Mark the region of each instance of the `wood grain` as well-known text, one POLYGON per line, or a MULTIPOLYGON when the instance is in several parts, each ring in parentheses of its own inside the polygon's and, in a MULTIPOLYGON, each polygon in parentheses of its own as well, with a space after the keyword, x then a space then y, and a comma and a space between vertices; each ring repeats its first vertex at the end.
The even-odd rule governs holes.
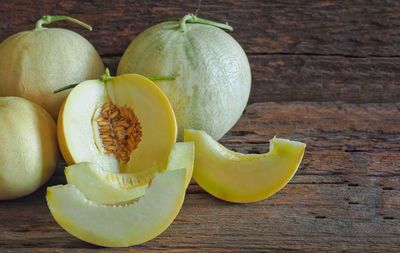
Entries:
MULTIPOLYGON (((398 252, 400 248, 400 170, 398 165, 400 161, 400 104, 366 104, 360 105, 326 102, 321 103, 309 102, 272 103, 251 104, 237 125, 221 142, 228 147, 243 152, 262 153, 268 149, 266 140, 278 133, 280 137, 293 138, 307 143, 307 151, 299 170, 290 183, 280 192, 266 201, 245 205, 231 204, 218 200, 207 194, 193 182, 189 187, 183 209, 170 228, 158 238, 131 250, 163 250, 169 252, 197 252, 226 251, 243 252, 290 251, 294 250, 319 252, 323 251, 370 252, 398 252)), ((19 200, 1 203, 0 217, 8 217, 0 225, 0 247, 18 252, 28 251, 34 247, 40 247, 42 251, 79 252, 83 249, 116 252, 121 250, 98 248, 77 240, 62 230, 53 220, 46 206, 43 189, 33 195, 19 200)), ((61 168, 49 184, 65 183, 61 168)))
MULTIPOLYGON (((229 22, 236 29, 231 34, 244 48, 251 64, 253 81, 249 105, 240 121, 221 141, 227 147, 244 153, 262 153, 268 150, 267 140, 276 135, 308 143, 306 154, 297 174, 284 189, 266 201, 243 205, 231 204, 216 199, 206 193, 193 181, 189 186, 183 208, 170 228, 154 240, 139 246, 126 249, 106 249, 87 244, 69 235, 53 220, 45 203, 45 186, 30 196, 17 200, 0 202, 0 252, 119 252, 123 251, 210 252, 400 252, 400 35, 400 2, 395 0, 347 1, 330 1, 273 0, 265 1, 203 0, 198 15, 205 18, 229 22)), ((53 26, 69 28, 82 34, 96 47, 105 62, 114 72, 122 54, 132 39, 147 27, 166 20, 175 19, 196 10, 198 1, 132 1, 98 0, 80 1, 19 0, 0 2, 0 41, 17 32, 32 29, 36 20, 44 14, 60 15, 65 14, 84 20, 94 26, 94 32, 86 31, 73 24, 61 23, 53 26)), ((63 173, 64 161, 60 161, 57 171, 47 186, 66 182, 63 173)))
MULTIPOLYGON (((388 56, 399 55, 400 45, 396 42, 400 41, 400 31, 396 29, 400 24, 400 2, 395 0, 377 1, 303 1, 299 0, 289 1, 266 1, 204 0, 198 13, 201 17, 230 22, 236 30, 232 35, 240 42, 248 53, 255 54, 309 54, 363 56, 388 56)), ((175 1, 171 0, 157 1, 130 1, 100 0, 80 1, 74 0, 58 1, 42 0, 38 1, 28 0, 4 1, 2 5, 2 14, 0 18, 0 40, 16 32, 32 28, 35 21, 44 14, 57 15, 64 14, 71 15, 86 21, 94 26, 95 31, 91 33, 78 28, 74 25, 60 25, 74 28, 82 33, 91 40, 102 54, 120 55, 134 36, 148 27, 162 21, 180 18, 189 12, 193 12, 197 9, 198 1, 175 1)))
MULTIPOLYGON (((252 78, 252 88, 249 103, 277 101, 340 101, 357 103, 400 102, 400 58, 384 57, 376 57, 360 58, 336 56, 279 55, 249 55, 249 60, 251 64, 252 78)), ((105 64, 110 67, 113 73, 115 73, 120 57, 103 57, 105 64)))
MULTIPOLYGON (((244 48, 249 57, 253 75, 253 89, 250 102, 283 101, 341 101, 358 103, 381 102, 398 102, 400 95, 400 73, 399 69, 400 53, 400 30, 395 28, 400 27, 400 1, 370 1, 366 3, 362 1, 226 1, 207 1, 203 2, 198 14, 206 18, 230 22, 236 29, 232 34, 244 48)), ((93 25, 95 29, 92 33, 72 24, 61 22, 54 26, 71 28, 89 39, 99 51, 107 65, 115 69, 120 57, 132 39, 139 33, 150 26, 166 20, 176 19, 189 12, 194 12, 197 7, 197 1, 110 1, 37 1, 6 1, 1 4, 3 15, 0 15, 0 41, 17 32, 33 28, 35 21, 44 14, 67 14, 81 19, 93 25)))

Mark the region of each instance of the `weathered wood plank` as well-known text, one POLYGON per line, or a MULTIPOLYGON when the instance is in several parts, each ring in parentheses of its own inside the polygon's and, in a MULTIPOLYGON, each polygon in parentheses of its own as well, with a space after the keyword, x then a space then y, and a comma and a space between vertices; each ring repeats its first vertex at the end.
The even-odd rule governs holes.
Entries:
MULTIPOLYGON (((183 208, 172 226, 158 238, 133 249, 138 250, 150 249, 178 250, 185 252, 193 250, 218 251, 222 249, 239 251, 288 250, 312 250, 316 251, 331 250, 349 250, 355 252, 374 251, 396 252, 399 248, 400 222, 398 218, 400 206, 398 200, 399 190, 382 191, 373 187, 351 187, 346 185, 328 184, 319 185, 309 184, 289 184, 285 189, 267 201, 248 205, 238 205, 222 202, 206 194, 188 194, 183 208)), ((53 221, 45 204, 43 192, 39 192, 33 196, 14 202, 6 202, 0 210, 0 217, 7 217, 7 222, 0 224, 1 232, 0 245, 5 248, 13 249, 39 247, 66 250, 86 248, 91 249, 99 248, 80 241, 67 234, 53 221)))
MULTIPOLYGON (((190 185, 183 209, 170 228, 156 239, 131 250, 162 250, 168 252, 211 252, 232 251, 239 252, 294 251, 335 252, 339 251, 356 252, 398 252, 400 248, 400 173, 398 165, 400 161, 400 104, 363 104, 294 102, 290 103, 270 103, 251 104, 240 121, 222 141, 227 146, 243 152, 264 152, 267 148, 265 141, 277 133, 281 136, 305 141, 308 145, 305 157, 300 169, 293 179, 282 191, 265 201, 244 205, 231 204, 218 200, 207 194, 194 183, 190 185)), ((119 252, 123 249, 101 249, 77 240, 62 230, 53 220, 46 206, 43 188, 31 196, 18 200, 0 203, 0 248, 14 252, 26 252, 40 246, 42 252, 81 252, 88 250, 119 252)), ((64 183, 65 179, 59 171, 49 184, 64 183)))
MULTIPOLYGON (((380 57, 376 58, 372 57, 368 58, 354 58, 335 56, 314 56, 282 55, 250 55, 249 60, 251 64, 252 74, 252 88, 249 103, 273 101, 342 101, 356 103, 391 102, 398 102, 400 98, 400 58, 388 58, 380 57)), ((110 67, 113 73, 115 73, 120 57, 103 57, 105 64, 110 67)))
MULTIPOLYGON (((400 4, 395 1, 389 1, 384 5, 377 1, 368 4, 367 12, 361 14, 359 5, 323 2, 303 5, 294 2, 282 3, 250 1, 246 4, 246 11, 230 8, 239 3, 225 2, 217 2, 213 4, 204 1, 204 11, 207 15, 219 17, 223 19, 232 18, 234 22, 241 24, 233 34, 246 49, 252 67, 253 83, 250 103, 272 101, 341 101, 357 103, 380 102, 398 102, 400 95, 400 74, 399 57, 399 53, 400 30, 394 25, 400 22, 400 12, 391 10, 400 4), (383 28, 379 25, 367 25, 359 20, 382 23, 383 28), (247 20, 254 16, 256 21, 242 24, 238 21, 247 20), (296 36, 311 36, 308 38, 287 39, 296 36), (319 23, 309 19, 315 16, 319 16, 319 23), (300 29, 292 23, 297 23, 308 28, 300 29), (342 19, 340 11, 346 12, 346 17, 342 19), (334 41, 335 37, 349 41, 334 41), (359 57, 372 54, 379 57, 359 57), (355 56, 351 57, 336 56, 341 54, 355 56), (264 21, 277 19, 277 23, 264 21), (279 25, 292 25, 290 29, 279 25), (272 43, 270 38, 275 38, 277 42, 272 43), (388 18, 376 20, 383 15, 388 18), (285 40, 294 40, 293 45, 285 40), (349 52, 338 52, 338 50, 349 50, 349 52), (386 36, 378 36, 384 31, 386 36), (309 38, 320 38, 315 41, 309 38), (375 36, 380 39, 371 39, 375 36), (326 28, 317 26, 330 26, 326 28), (246 26, 257 26, 252 28, 246 26)), ((185 9, 194 9, 194 2, 173 3, 166 1, 161 3, 133 2, 129 3, 117 1, 109 2, 90 1, 83 3, 64 1, 60 3, 48 1, 13 1, 1 3, 5 14, 0 16, 0 40, 17 31, 31 28, 36 19, 50 10, 59 10, 60 14, 67 13, 92 22, 99 29, 92 32, 87 32, 73 25, 59 24, 73 28, 88 37, 100 51, 106 64, 115 70, 121 55, 133 36, 149 25, 174 16, 183 15, 185 9)))
MULTIPOLYGON (((307 153, 297 175, 308 176, 301 179, 303 183, 309 183, 329 182, 338 182, 325 180, 331 179, 338 180, 340 177, 342 183, 359 183, 352 181, 352 177, 369 176, 400 176, 400 119, 400 104, 349 104, 338 102, 302 102, 280 103, 270 102, 249 105, 241 119, 231 131, 220 141, 226 146, 237 151, 247 153, 262 153, 268 151, 268 140, 276 135, 286 138, 298 140, 307 143, 307 153)), ((56 174, 63 176, 63 162, 56 174)))
MULTIPOLYGON (((395 0, 377 1, 283 1, 236 1, 232 0, 222 1, 203 0, 199 13, 202 17, 229 22, 237 29, 232 34, 243 46, 248 53, 255 54, 313 54, 363 56, 375 55, 380 56, 390 56, 399 55, 400 49, 400 32, 398 28, 400 24, 400 2, 395 0)), ((96 29, 92 33, 80 30, 96 47, 103 54, 120 55, 135 35, 152 25, 163 21, 181 17, 187 13, 196 11, 198 1, 110 1, 99 1, 95 0, 87 1, 68 0, 64 1, 53 1, 45 0, 37 1, 30 0, 26 1, 5 1, 1 3, 2 15, 0 15, 0 41, 11 34, 22 30, 32 28, 35 21, 44 14, 66 14, 80 18, 93 25, 96 29)))
MULTIPOLYGON (((203 0, 199 15, 206 18, 229 21, 236 28, 232 34, 242 45, 248 54, 253 74, 253 86, 250 104, 241 120, 222 141, 227 147, 243 152, 261 153, 268 149, 266 140, 276 135, 307 142, 307 153, 299 170, 288 186, 268 200, 250 205, 236 205, 223 202, 211 197, 193 182, 188 189, 186 201, 177 219, 167 231, 155 240, 129 250, 134 251, 201 252, 224 251, 247 252, 275 251, 356 252, 400 252, 400 103, 399 53, 400 45, 400 2, 395 0, 379 1, 239 1, 203 0), (354 103, 391 102, 386 104, 309 103, 303 102, 279 103, 264 103, 271 101, 294 101, 342 101, 354 103)), ((87 32, 74 25, 59 24, 63 27, 70 27, 87 37, 101 53, 106 64, 115 69, 120 56, 133 37, 149 26, 168 19, 179 17, 196 9, 198 1, 81 1, 71 0, 55 2, 47 0, 29 1, 5 1, 0 4, 0 41, 15 32, 32 28, 36 19, 44 14, 66 14, 80 18, 95 26, 95 32, 87 32)), ((118 252, 126 249, 102 249, 82 242, 67 234, 55 223, 46 207, 43 188, 34 194, 22 199, 0 203, 0 248, 2 252, 78 252, 99 251, 118 252)), ((49 185, 65 182, 61 162, 58 170, 49 185)))

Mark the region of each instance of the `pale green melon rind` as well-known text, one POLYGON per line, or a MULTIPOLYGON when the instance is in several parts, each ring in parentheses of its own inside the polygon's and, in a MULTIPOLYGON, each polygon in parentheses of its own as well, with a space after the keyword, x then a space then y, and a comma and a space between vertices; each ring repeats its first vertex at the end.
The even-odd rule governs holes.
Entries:
POLYGON ((145 195, 134 204, 123 206, 107 206, 99 205, 86 199, 82 193, 73 185, 59 185, 48 188, 46 197, 49 208, 54 218, 61 227, 74 236, 84 241, 97 245, 107 247, 126 247, 143 243, 154 238, 166 230, 176 217, 183 203, 185 194, 185 170, 175 170, 159 174, 155 177, 145 195))
POLYGON ((240 46, 229 34, 218 28, 200 24, 187 24, 187 32, 179 31, 178 23, 172 21, 162 23, 149 28, 135 38, 129 46, 121 59, 118 68, 118 74, 131 73, 137 73, 147 76, 175 76, 175 81, 157 81, 157 85, 165 92, 171 103, 176 115, 178 126, 178 139, 182 138, 184 128, 191 128, 205 131, 216 139, 220 138, 237 122, 245 107, 249 97, 251 81, 251 72, 246 54, 240 46))
POLYGON ((13 35, 1 42, 0 47, 0 78, 2 81, 0 88, 0 96, 20 96, 34 102, 43 107, 55 118, 62 103, 69 92, 62 92, 57 94, 53 94, 54 90, 58 89, 67 85, 81 82, 85 80, 98 78, 104 71, 104 66, 100 57, 94 47, 83 37, 77 33, 66 29, 56 28, 46 28, 38 30, 36 29, 29 31, 21 32, 13 35))
POLYGON ((202 131, 189 130, 185 130, 185 141, 191 141, 195 142, 196 151, 195 156, 195 164, 193 176, 197 183, 205 190, 212 195, 226 201, 238 203, 246 203, 260 201, 272 196, 280 190, 289 182, 296 172, 301 162, 306 146, 304 143, 277 138, 270 139, 270 152, 263 154, 241 154, 227 149, 202 131))
POLYGON ((0 200, 9 200, 22 197, 32 193, 45 183, 53 175, 56 168, 59 154, 56 133, 56 125, 53 118, 40 106, 20 97, 0 97, 0 141, 1 145, 0 150, 0 200))

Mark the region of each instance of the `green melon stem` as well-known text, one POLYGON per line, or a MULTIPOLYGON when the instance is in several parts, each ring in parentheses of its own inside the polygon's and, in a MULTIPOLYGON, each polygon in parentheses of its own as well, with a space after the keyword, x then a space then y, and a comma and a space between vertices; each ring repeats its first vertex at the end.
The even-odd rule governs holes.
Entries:
POLYGON ((216 27, 230 31, 233 31, 233 27, 231 26, 226 22, 227 23, 222 23, 209 20, 200 18, 196 16, 193 14, 188 14, 181 18, 179 22, 180 30, 183 32, 185 32, 187 28, 186 25, 188 23, 192 23, 203 24, 212 26, 216 27))
POLYGON ((105 82, 111 79, 112 78, 110 74, 109 68, 105 68, 105 71, 103 75, 101 76, 100 76, 99 80, 103 82, 105 82))
POLYGON ((55 94, 56 94, 63 91, 74 88, 75 87, 80 83, 75 83, 77 84, 71 84, 58 89, 53 92, 55 94))
MULTIPOLYGON (((168 81, 175 80, 175 77, 173 76, 147 76, 147 78, 153 81, 168 81)), ((104 74, 99 77, 99 80, 105 83, 106 82, 111 79, 112 79, 112 76, 110 74, 109 68, 106 68, 104 74)), ((77 84, 71 84, 58 89, 53 92, 54 94, 67 90, 71 89, 77 86, 80 83, 75 83, 77 84)))
POLYGON ((36 22, 35 28, 38 29, 44 28, 43 27, 43 25, 51 24, 51 23, 59 21, 63 21, 66 20, 77 24, 91 31, 92 31, 92 26, 89 25, 77 19, 67 16, 51 16, 47 15, 45 16, 44 16, 36 22))

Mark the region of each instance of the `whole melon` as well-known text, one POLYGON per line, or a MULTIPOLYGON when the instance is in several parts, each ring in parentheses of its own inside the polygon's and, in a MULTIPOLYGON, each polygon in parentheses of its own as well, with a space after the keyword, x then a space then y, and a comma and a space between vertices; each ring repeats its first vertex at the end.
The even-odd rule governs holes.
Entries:
POLYGON ((25 99, 17 97, 0 97, 0 117, 1 121, 0 136, 0 200, 13 199, 27 195, 38 189, 42 185, 52 176, 56 168, 59 153, 56 132, 56 124, 53 118, 41 107, 25 99))
POLYGON ((136 73, 150 77, 159 76, 174 76, 175 80, 163 80, 155 82, 169 98, 177 118, 179 139, 181 140, 184 128, 204 130, 215 139, 220 139, 226 132, 230 130, 240 117, 248 101, 251 83, 251 73, 249 63, 246 54, 237 41, 220 28, 231 29, 229 25, 202 19, 190 14, 188 14, 179 21, 171 21, 152 26, 137 36, 131 43, 124 53, 117 70, 118 74, 131 73, 136 73))
POLYGON ((78 83, 85 80, 98 78, 104 71, 104 66, 99 55, 93 46, 84 37, 70 30, 58 28, 48 28, 42 27, 42 24, 48 24, 55 21, 62 20, 70 20, 82 24, 80 21, 64 16, 44 16, 33 30, 20 32, 9 37, 0 44, 0 96, 18 96, 23 97, 43 107, 56 119, 59 110, 68 92, 64 92, 53 94, 55 90, 70 84, 78 83))

